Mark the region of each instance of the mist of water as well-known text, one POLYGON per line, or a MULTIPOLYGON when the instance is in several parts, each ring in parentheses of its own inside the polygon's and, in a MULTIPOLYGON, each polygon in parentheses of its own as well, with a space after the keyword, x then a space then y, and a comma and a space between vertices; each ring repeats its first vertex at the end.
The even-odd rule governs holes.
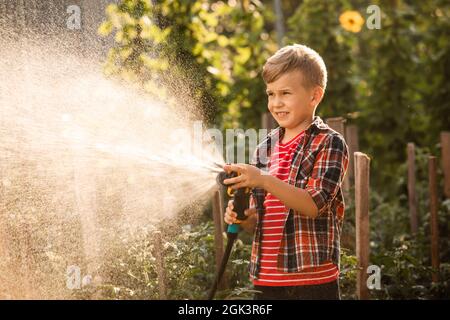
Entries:
POLYGON ((192 152, 192 137, 181 132, 191 132, 192 121, 185 103, 173 108, 153 100, 141 92, 104 77, 100 65, 61 50, 54 42, 30 44, 3 41, 0 51, 2 66, 0 70, 0 298, 65 298, 65 266, 86 262, 90 273, 101 264, 102 254, 107 249, 110 239, 121 233, 157 226, 161 220, 175 219, 179 211, 195 201, 206 201, 215 187, 215 175, 206 168, 213 162, 224 162, 213 147, 201 148, 199 153, 192 152))

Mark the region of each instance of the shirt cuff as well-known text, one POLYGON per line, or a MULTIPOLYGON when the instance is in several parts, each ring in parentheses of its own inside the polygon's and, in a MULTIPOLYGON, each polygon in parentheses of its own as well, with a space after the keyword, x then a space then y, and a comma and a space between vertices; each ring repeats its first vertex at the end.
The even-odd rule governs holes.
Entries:
POLYGON ((318 209, 318 216, 319 216, 326 212, 329 206, 327 199, 328 198, 324 190, 318 190, 311 187, 304 188, 310 195, 314 202, 315 202, 318 209))

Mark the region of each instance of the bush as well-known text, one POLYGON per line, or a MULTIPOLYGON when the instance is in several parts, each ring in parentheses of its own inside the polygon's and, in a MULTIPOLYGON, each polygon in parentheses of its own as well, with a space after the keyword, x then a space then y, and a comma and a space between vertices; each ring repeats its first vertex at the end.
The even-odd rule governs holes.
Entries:
MULTIPOLYGON (((105 259, 101 272, 104 283, 97 287, 88 287, 75 293, 76 298, 87 298, 100 297, 108 299, 159 299, 158 280, 152 235, 149 231, 141 230, 142 231, 118 240, 115 246, 111 248, 110 253, 105 255, 105 259)), ((187 225, 182 228, 179 234, 169 241, 165 241, 163 252, 168 299, 202 299, 206 298, 215 276, 215 268, 214 233, 212 222, 208 221, 195 226, 187 225)), ((251 246, 238 239, 235 244, 227 268, 227 276, 231 286, 225 290, 217 292, 216 298, 236 299, 251 297, 252 292, 247 270, 251 246)))

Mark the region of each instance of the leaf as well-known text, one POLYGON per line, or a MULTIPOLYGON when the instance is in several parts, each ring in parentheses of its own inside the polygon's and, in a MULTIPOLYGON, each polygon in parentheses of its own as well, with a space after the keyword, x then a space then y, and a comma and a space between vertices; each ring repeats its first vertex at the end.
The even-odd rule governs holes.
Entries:
POLYGON ((113 25, 111 21, 105 21, 103 22, 102 22, 98 29, 98 33, 103 36, 107 36, 108 35, 112 32, 113 26, 113 25))
POLYGON ((240 47, 236 48, 238 54, 235 58, 236 63, 244 64, 248 61, 251 55, 251 49, 247 47, 240 47))
POLYGON ((220 47, 226 47, 229 43, 229 41, 227 37, 223 35, 219 35, 217 39, 217 41, 220 47))

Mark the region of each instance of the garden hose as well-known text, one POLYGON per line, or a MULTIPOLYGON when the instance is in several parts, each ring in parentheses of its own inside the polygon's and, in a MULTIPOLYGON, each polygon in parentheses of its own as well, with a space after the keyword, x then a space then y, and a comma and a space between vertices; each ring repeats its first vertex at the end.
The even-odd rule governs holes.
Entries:
POLYGON ((227 229, 227 243, 221 262, 219 270, 217 270, 216 276, 208 296, 208 300, 212 300, 214 298, 218 285, 220 282, 224 273, 233 245, 237 238, 238 233, 240 229, 239 224, 247 218, 245 211, 249 206, 250 188, 240 188, 236 190, 232 189, 231 187, 224 184, 224 180, 238 176, 236 172, 229 173, 221 172, 217 177, 217 182, 221 185, 227 187, 227 195, 233 199, 233 211, 237 213, 237 218, 234 224, 229 225, 227 229))

